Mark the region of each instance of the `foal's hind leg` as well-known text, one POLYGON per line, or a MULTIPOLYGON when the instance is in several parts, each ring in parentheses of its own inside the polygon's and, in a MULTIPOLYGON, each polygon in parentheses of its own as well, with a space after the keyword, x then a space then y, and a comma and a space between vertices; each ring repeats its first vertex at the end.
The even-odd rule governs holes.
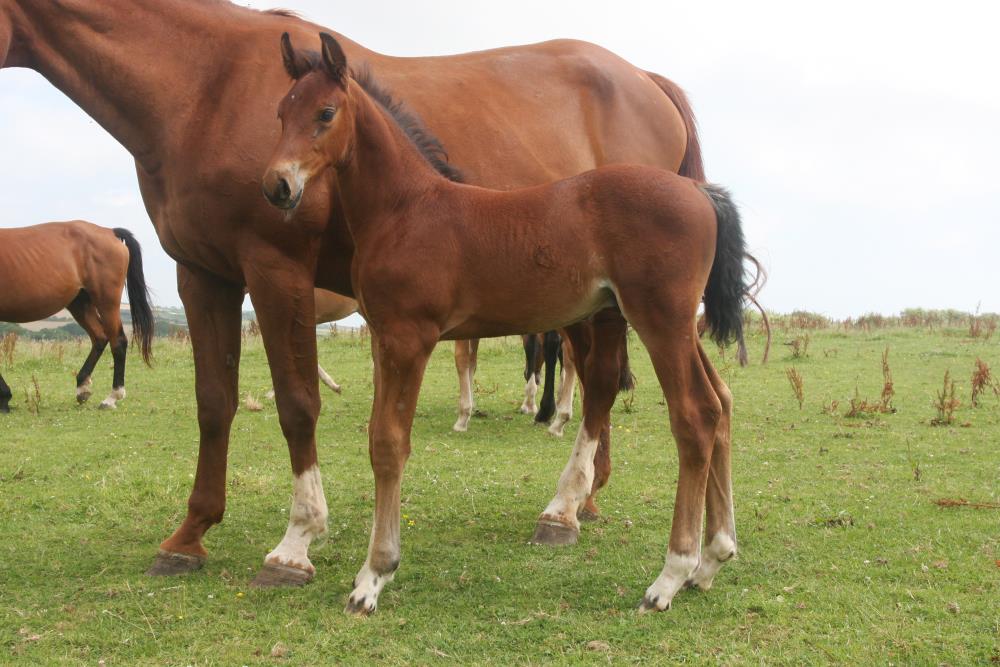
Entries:
POLYGON ((708 358, 699 341, 699 353, 705 369, 722 406, 722 414, 717 430, 711 460, 706 497, 706 532, 700 563, 690 582, 694 586, 707 591, 711 586, 714 578, 724 563, 736 555, 736 539, 731 476, 731 430, 732 394, 708 358))
POLYGON ((649 352, 659 381, 667 401, 671 426, 678 450, 680 467, 669 547, 662 573, 647 590, 640 607, 643 611, 668 609, 675 594, 693 575, 699 563, 701 535, 707 484, 713 448, 723 413, 723 406, 700 355, 694 325, 694 313, 682 308, 670 308, 668 302, 658 309, 659 298, 623 302, 624 309, 649 352))
POLYGON ((0 413, 6 414, 10 412, 9 403, 12 397, 12 393, 9 386, 6 383, 0 374, 0 413))
POLYGON ((582 351, 588 350, 580 370, 584 385, 583 396, 583 420, 571 456, 559 480, 556 495, 539 517, 532 543, 555 545, 576 543, 579 533, 578 513, 594 492, 598 479, 607 480, 606 471, 600 469, 608 463, 609 429, 609 414, 617 393, 618 383, 618 361, 617 350, 625 335, 624 322, 617 312, 603 311, 594 316, 591 325, 592 344, 588 347, 585 336, 577 326, 567 331, 580 358, 584 358, 582 351))
POLYGON ((103 325, 96 309, 89 295, 82 291, 67 307, 72 316, 88 335, 92 344, 91 350, 76 378, 76 395, 78 403, 84 403, 89 399, 92 393, 92 380, 91 376, 96 365, 103 353, 108 343, 108 338, 104 332, 103 325))

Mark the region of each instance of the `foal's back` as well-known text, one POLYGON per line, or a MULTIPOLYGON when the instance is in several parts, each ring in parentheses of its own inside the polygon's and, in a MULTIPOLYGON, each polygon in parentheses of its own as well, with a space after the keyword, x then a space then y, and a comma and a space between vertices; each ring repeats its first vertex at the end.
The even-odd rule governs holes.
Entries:
POLYGON ((0 311, 0 321, 29 322, 49 317, 68 305, 87 286, 96 283, 117 285, 118 294, 124 285, 129 258, 127 250, 110 229, 103 228, 88 222, 79 221, 55 222, 20 228, 0 229, 0 311))

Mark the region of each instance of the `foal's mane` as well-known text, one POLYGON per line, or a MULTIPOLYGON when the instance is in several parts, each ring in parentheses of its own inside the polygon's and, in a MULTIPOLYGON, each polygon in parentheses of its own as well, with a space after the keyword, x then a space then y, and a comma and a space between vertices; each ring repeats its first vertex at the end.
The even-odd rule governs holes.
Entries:
MULTIPOLYGON (((403 100, 394 100, 391 91, 376 80, 368 65, 364 64, 358 69, 351 68, 350 75, 375 102, 384 109, 414 145, 425 160, 440 174, 451 181, 460 183, 464 182, 464 177, 458 168, 449 163, 448 155, 441 141, 431 133, 417 116, 407 108, 403 100)), ((317 52, 308 50, 298 52, 310 71, 319 71, 323 68, 321 55, 317 52)))
POLYGON ((447 153, 441 141, 428 130, 415 114, 408 109, 402 100, 394 100, 391 92, 377 81, 367 65, 363 65, 359 70, 351 70, 351 76, 371 98, 384 108, 431 166, 443 176, 454 182, 464 182, 462 172, 449 162, 447 153))

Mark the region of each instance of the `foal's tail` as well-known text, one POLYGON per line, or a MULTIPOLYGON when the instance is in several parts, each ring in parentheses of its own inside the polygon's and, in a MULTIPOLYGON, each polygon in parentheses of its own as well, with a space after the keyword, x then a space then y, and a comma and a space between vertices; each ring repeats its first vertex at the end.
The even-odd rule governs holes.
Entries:
POLYGON ((744 301, 753 289, 748 280, 744 265, 747 253, 739 212, 728 191, 718 185, 704 184, 699 186, 711 202, 716 214, 718 230, 715 257, 706 288, 704 298, 706 320, 712 340, 721 345, 736 341, 738 345, 738 358, 741 365, 747 365, 747 352, 743 333, 744 301))
POLYGON ((149 291, 145 281, 142 262, 142 255, 140 245, 131 232, 122 228, 116 228, 112 231, 125 245, 129 253, 129 262, 127 272, 127 291, 129 299, 133 337, 133 341, 138 343, 144 360, 149 366, 152 356, 152 340, 154 333, 154 318, 149 301, 149 291))

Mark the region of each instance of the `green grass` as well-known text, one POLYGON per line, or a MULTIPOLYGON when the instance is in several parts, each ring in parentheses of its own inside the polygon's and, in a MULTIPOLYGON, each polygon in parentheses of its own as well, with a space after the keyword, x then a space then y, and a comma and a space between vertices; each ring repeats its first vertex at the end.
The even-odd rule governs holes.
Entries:
MULTIPOLYGON (((369 620, 346 617, 341 610, 367 546, 373 491, 365 429, 372 393, 367 343, 345 336, 320 342, 321 359, 344 388, 342 397, 325 392, 319 429, 320 457, 330 512, 330 538, 311 554, 319 573, 313 583, 299 590, 254 590, 247 583, 284 531, 292 487, 288 459, 272 401, 260 413, 240 409, 232 432, 226 521, 208 534, 209 561, 201 572, 178 579, 144 577, 158 544, 182 519, 196 461, 197 437, 190 347, 160 340, 152 371, 131 358, 127 398, 113 414, 95 410, 110 385, 110 358, 99 365, 91 405, 75 406, 72 377, 87 351, 75 343, 18 343, 13 366, 0 368, 15 392, 14 413, 0 420, 0 664, 219 665, 369 663, 472 663, 625 662, 741 664, 986 664, 1000 662, 1000 510, 937 506, 940 497, 1000 503, 1000 401, 991 394, 978 409, 969 407, 969 378, 977 355, 1000 371, 1000 343, 971 340, 959 330, 886 329, 870 332, 812 331, 808 357, 793 360, 783 342, 798 334, 779 331, 771 364, 740 369, 718 362, 735 395, 734 480, 740 552, 707 593, 682 591, 668 613, 639 616, 633 609, 662 566, 672 509, 677 457, 650 364, 634 339, 632 357, 639 383, 631 410, 615 405, 612 481, 600 498, 604 519, 585 526, 578 546, 556 550, 527 546, 536 516, 551 497, 579 420, 557 441, 516 411, 521 399, 519 343, 511 339, 484 343, 479 362, 477 406, 485 412, 464 435, 452 433, 457 389, 449 345, 440 345, 429 369, 418 411, 404 490, 403 565, 369 620), (890 346, 897 413, 858 418, 843 417, 850 397, 877 399, 882 387, 880 356, 890 346), (933 400, 947 369, 958 382, 959 407, 954 426, 931 426, 933 400), (801 411, 785 374, 791 365, 803 376, 805 400, 801 411), (25 403, 33 375, 42 397, 37 415, 25 403), (822 412, 834 399, 841 403, 835 415, 822 412)), ((253 339, 244 348, 241 391, 262 396, 270 384, 261 345, 253 339)))

